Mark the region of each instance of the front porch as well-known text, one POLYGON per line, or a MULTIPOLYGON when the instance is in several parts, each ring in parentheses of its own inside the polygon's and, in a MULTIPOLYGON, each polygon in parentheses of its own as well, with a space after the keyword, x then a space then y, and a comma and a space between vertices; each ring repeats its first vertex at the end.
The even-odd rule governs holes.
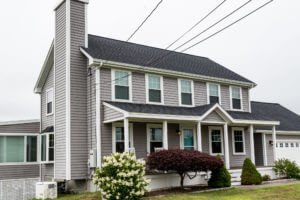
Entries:
POLYGON ((178 148, 185 149, 196 150, 213 155, 218 155, 223 158, 225 165, 228 169, 241 169, 245 158, 249 158, 258 166, 272 166, 275 159, 275 151, 276 137, 276 130, 274 122, 242 120, 234 120, 217 104, 206 109, 200 116, 181 115, 171 116, 173 115, 138 113, 129 113, 117 107, 104 103, 104 127, 106 138, 111 138, 112 144, 111 149, 107 148, 102 152, 107 155, 113 152, 134 152, 138 158, 145 158, 151 153, 163 149, 173 149, 178 148), (273 129, 271 138, 263 134, 254 132, 262 126, 267 126, 273 129))

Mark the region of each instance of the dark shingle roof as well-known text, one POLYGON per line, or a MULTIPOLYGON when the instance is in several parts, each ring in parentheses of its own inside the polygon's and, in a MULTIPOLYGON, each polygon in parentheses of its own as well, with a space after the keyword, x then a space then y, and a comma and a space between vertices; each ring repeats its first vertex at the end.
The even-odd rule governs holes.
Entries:
MULTIPOLYGON (((271 103, 251 102, 252 109, 251 113, 247 112, 227 111, 231 117, 235 119, 246 120, 251 120, 274 121, 279 121, 280 125, 276 129, 283 131, 300 131, 300 116, 291 111, 284 107, 279 104, 271 103)), ((193 108, 187 107, 164 106, 162 105, 139 104, 119 102, 106 102, 112 105, 128 112, 144 113, 153 114, 181 115, 186 116, 201 116, 211 108, 214 106, 212 105, 206 105, 194 107, 193 108)))
POLYGON ((133 43, 126 42, 118 40, 101 37, 99 36, 89 35, 88 40, 88 48, 83 48, 88 54, 94 58, 118 62, 137 65, 145 67, 152 67, 162 69, 195 74, 206 76, 238 81, 250 83, 252 84, 253 82, 243 77, 219 64, 216 63, 208 58, 181 53, 152 47, 133 43), (161 58, 168 53, 169 55, 162 59, 161 58))

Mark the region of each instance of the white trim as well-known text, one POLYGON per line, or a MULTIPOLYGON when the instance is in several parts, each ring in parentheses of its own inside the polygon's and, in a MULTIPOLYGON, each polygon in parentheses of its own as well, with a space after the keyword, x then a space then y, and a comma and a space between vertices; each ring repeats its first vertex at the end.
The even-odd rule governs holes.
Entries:
MULTIPOLYGON (((57 10, 59 6, 65 2, 67 0, 59 0, 54 7, 54 10, 57 10)), ((76 1, 88 4, 89 2, 89 0, 76 0, 76 1)))
MULTIPOLYGON (((116 140, 115 133, 116 127, 123 127, 124 129, 124 123, 120 122, 116 122, 112 124, 112 153, 116 153, 116 140)), ((129 123, 129 134, 130 148, 134 148, 134 144, 133 131, 133 123, 129 123)), ((125 133, 125 130, 124 131, 125 133)), ((125 140, 124 141, 125 143, 125 140)))
POLYGON ((180 148, 183 149, 184 149, 184 130, 192 130, 193 134, 193 141, 194 145, 193 147, 194 149, 192 150, 197 150, 197 139, 196 135, 195 126, 191 125, 184 125, 180 124, 180 129, 182 134, 180 136, 180 148))
POLYGON ((255 83, 251 83, 226 79, 207 76, 196 74, 181 72, 172 70, 160 69, 152 67, 142 68, 140 67, 142 66, 132 64, 117 62, 94 58, 94 64, 96 65, 100 63, 105 63, 106 66, 113 67, 121 68, 129 70, 134 70, 142 72, 154 73, 158 73, 164 75, 179 77, 183 78, 187 78, 205 81, 221 83, 228 84, 238 85, 246 87, 255 87, 256 85, 255 83))
POLYGON ((232 127, 232 145, 233 155, 246 155, 245 142, 246 142, 245 139, 245 132, 244 128, 238 127, 232 127), (235 149, 235 136, 234 138, 235 131, 242 131, 243 145, 243 152, 239 152, 237 153, 235 149))
POLYGON ((116 118, 103 121, 104 124, 116 122, 121 121, 125 119, 125 117, 120 117, 116 118))
POLYGON ((145 79, 146 93, 146 102, 147 104, 164 105, 164 81, 163 76, 155 74, 150 74, 146 73, 145 75, 145 79), (153 102, 149 101, 149 75, 158 76, 160 79, 160 86, 161 98, 161 102, 153 102))
POLYGON ((38 119, 34 119, 32 120, 25 120, 11 121, 6 121, 0 122, 0 126, 10 125, 23 124, 36 123, 41 121, 38 119))
MULTIPOLYGON (((97 163, 97 167, 101 167, 102 161, 102 155, 101 146, 102 148, 101 141, 101 93, 100 88, 101 90, 100 83, 100 69, 98 68, 97 67, 95 77, 95 81, 96 87, 95 85, 96 91, 96 95, 95 99, 96 103, 96 145, 97 163)), ((91 96, 92 98, 92 95, 91 96)))
POLYGON ((250 157, 253 164, 255 164, 255 153, 254 138, 254 126, 251 124, 249 128, 250 140, 250 157))
POLYGON ((277 137, 276 136, 276 126, 273 126, 272 129, 272 133, 273 147, 273 153, 274 161, 278 160, 277 159, 276 150, 277 137))
POLYGON ((46 90, 46 116, 52 116, 54 113, 54 89, 52 88, 50 88, 46 90), (51 101, 52 105, 52 112, 50 113, 48 113, 48 103, 51 103, 49 102, 48 101, 48 93, 51 92, 52 92, 52 103, 51 101))
MULTIPOLYGON (((300 135, 300 131, 281 131, 279 130, 275 132, 277 133, 275 134, 280 135, 300 135)), ((256 130, 257 133, 262 133, 271 134, 272 132, 272 130, 256 130)))
POLYGON ((224 154, 224 135, 222 127, 216 126, 209 126, 209 151, 210 155, 214 155, 214 156, 218 155, 223 156, 224 154), (212 130, 220 130, 221 138, 221 153, 212 153, 212 142, 211 138, 212 130))
POLYGON ((268 166, 267 152, 266 141, 266 134, 264 133, 262 133, 262 137, 263 149, 263 154, 264 162, 264 166, 268 166))
POLYGON ((252 111, 251 99, 250 94, 250 88, 247 88, 248 92, 248 98, 249 110, 250 114, 252 111))
POLYGON ((230 100, 230 109, 233 111, 243 111, 244 109, 243 102, 242 87, 238 86, 231 86, 233 85, 229 86, 230 100), (240 103, 241 109, 234 109, 233 106, 232 99, 233 101, 232 93, 232 89, 233 87, 238 88, 239 88, 240 94, 240 103))
POLYGON ((85 5, 84 4, 85 14, 85 47, 88 48, 88 5, 87 7, 88 3, 88 0, 87 1, 85 5))
POLYGON ((194 81, 190 79, 184 79, 178 78, 177 85, 178 83, 178 91, 179 105, 185 107, 193 107, 195 106, 194 93, 195 93, 194 88, 194 81), (183 80, 192 82, 191 83, 191 91, 192 99, 192 103, 193 104, 189 105, 182 104, 182 88, 181 81, 183 80))
POLYGON ((0 136, 39 136, 39 133, 0 133, 0 136))
POLYGON ((230 162, 229 147, 229 140, 228 129, 228 125, 226 122, 226 125, 225 123, 223 127, 224 131, 224 150, 225 154, 224 157, 225 161, 225 165, 227 169, 230 169, 230 162))
POLYGON ((112 98, 111 96, 112 101, 125 102, 132 102, 132 72, 130 71, 121 70, 117 69, 111 69, 111 84, 112 98), (127 100, 123 99, 119 99, 115 98, 115 81, 113 80, 117 79, 115 77, 115 72, 117 71, 124 72, 128 73, 128 79, 129 95, 129 99, 127 100))
POLYGON ((222 105, 221 89, 221 85, 218 83, 208 82, 206 83, 207 91, 207 104, 210 104, 210 90, 209 88, 211 84, 219 86, 218 87, 218 93, 219 103, 217 104, 222 105))
POLYGON ((66 0, 66 107, 66 128, 65 126, 66 132, 66 180, 71 180, 71 126, 71 98, 70 100, 71 90, 71 76, 70 72, 71 68, 71 21, 71 0, 66 0))
POLYGON ((199 120, 197 123, 197 150, 201 152, 203 151, 202 144, 202 134, 201 123, 199 120))
MULTIPOLYGON (((162 130, 162 135, 163 133, 163 125, 161 124, 148 124, 146 125, 147 139, 147 154, 150 154, 151 153, 150 148, 150 128, 161 128, 162 130)), ((163 138, 162 141, 163 143, 163 138)))
MULTIPOLYGON (((40 137, 39 136, 40 144, 39 149, 42 149, 42 136, 46 136, 46 160, 44 161, 42 161, 42 157, 40 153, 40 163, 43 164, 48 164, 55 163, 55 137, 56 139, 54 132, 47 132, 49 133, 44 133, 39 135, 40 137), (54 137, 54 159, 53 161, 49 161, 49 135, 53 135, 54 137)), ((40 152, 41 154, 41 151, 40 152)))

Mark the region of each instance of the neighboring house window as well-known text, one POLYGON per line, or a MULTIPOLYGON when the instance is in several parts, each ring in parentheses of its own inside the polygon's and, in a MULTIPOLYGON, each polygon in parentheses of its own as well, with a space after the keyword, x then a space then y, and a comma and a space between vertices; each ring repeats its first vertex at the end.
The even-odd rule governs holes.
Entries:
MULTIPOLYGON (((123 153, 125 150, 124 129, 124 125, 121 123, 114 123, 113 126, 113 152, 123 153)), ((129 147, 132 148, 133 148, 133 133, 132 124, 130 124, 129 127, 129 147)))
POLYGON ((158 125, 149 125, 148 128, 148 151, 149 153, 156 152, 154 151, 158 148, 162 148, 163 146, 163 133, 162 126, 158 125))
POLYGON ((183 145, 183 149, 190 150, 194 150, 194 144, 195 142, 194 133, 193 129, 188 129, 184 128, 185 129, 182 129, 183 145))
POLYGON ((41 161, 44 162, 53 162, 54 160, 54 134, 52 133, 46 133, 41 135, 41 161))
POLYGON ((121 100, 130 101, 131 99, 131 73, 126 71, 121 71, 113 70, 112 82, 114 94, 113 93, 114 100, 121 100))
POLYGON ((37 162, 37 148, 38 140, 37 136, 0 136, 0 164, 3 163, 20 163, 33 162, 37 162))
POLYGON ((242 128, 233 128, 232 131, 233 150, 233 154, 237 155, 241 154, 245 154, 245 142, 244 129, 242 128))
POLYGON ((219 103, 220 105, 220 86, 219 84, 209 83, 208 86, 208 103, 211 104, 219 103))
POLYGON ((46 97, 47 111, 47 115, 49 115, 53 114, 53 98, 54 100, 53 95, 53 89, 50 89, 46 91, 46 97))
POLYGON ((220 128, 210 128, 209 134, 210 140, 210 153, 213 155, 222 155, 223 153, 223 140, 222 129, 220 128))
POLYGON ((193 81, 189 80, 181 80, 180 78, 179 83, 179 87, 180 95, 179 93, 180 100, 180 104, 183 105, 192 106, 193 104, 193 81))
POLYGON ((234 86, 230 87, 231 89, 231 108, 235 110, 241 110, 242 108, 241 88, 239 87, 235 87, 234 86))
POLYGON ((163 103, 163 91, 162 87, 163 83, 163 79, 162 76, 155 75, 151 74, 147 74, 146 76, 147 86, 147 102, 150 103, 163 103))

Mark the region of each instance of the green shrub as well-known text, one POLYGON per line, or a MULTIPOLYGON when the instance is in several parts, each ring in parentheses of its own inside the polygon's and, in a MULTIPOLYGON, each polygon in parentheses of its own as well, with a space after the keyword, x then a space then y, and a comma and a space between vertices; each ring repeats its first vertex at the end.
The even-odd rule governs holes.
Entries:
POLYGON ((251 161, 252 160, 248 159, 249 158, 245 159, 242 170, 241 180, 241 184, 244 185, 258 185, 262 183, 262 179, 261 175, 257 170, 255 166, 251 161))
POLYGON ((230 174, 224 165, 222 167, 212 170, 211 177, 208 182, 208 186, 214 188, 230 187, 231 185, 231 176, 230 174))
POLYGON ((141 199, 145 192, 149 181, 145 179, 145 162, 136 160, 133 154, 125 153, 116 153, 112 155, 104 158, 104 162, 101 168, 97 168, 96 172, 93 178, 94 184, 98 186, 103 197, 108 200, 125 199, 136 200, 141 199))
POLYGON ((280 159, 275 162, 275 167, 274 165, 273 169, 277 175, 284 176, 288 178, 300 178, 300 169, 295 162, 293 162, 287 159, 280 159))
POLYGON ((268 175, 263 175, 262 178, 263 181, 270 181, 271 179, 272 178, 268 175))

